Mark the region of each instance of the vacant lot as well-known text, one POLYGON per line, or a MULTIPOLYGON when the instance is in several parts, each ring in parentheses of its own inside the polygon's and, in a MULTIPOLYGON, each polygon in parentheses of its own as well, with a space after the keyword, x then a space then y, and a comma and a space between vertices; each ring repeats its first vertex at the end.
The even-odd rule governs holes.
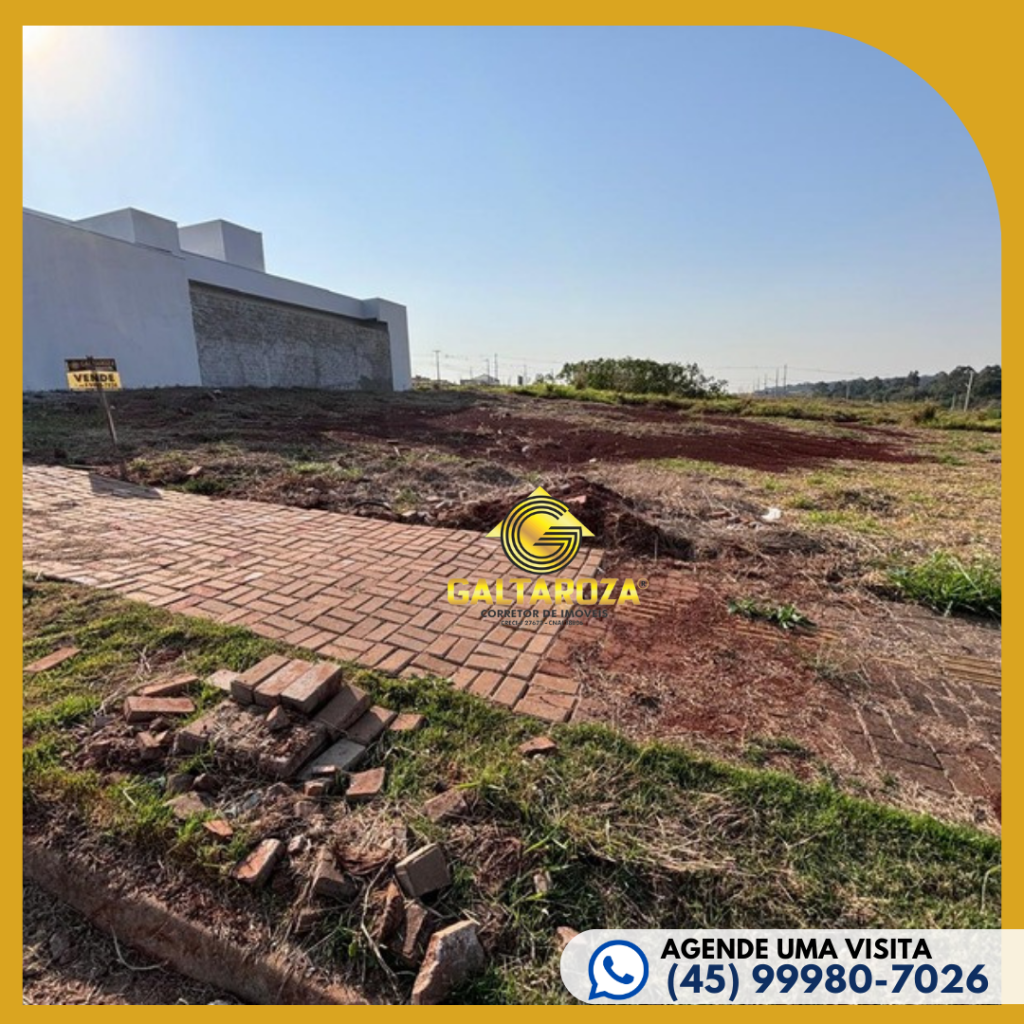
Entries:
MULTIPOLYGON (((579 500, 580 514, 611 558, 604 571, 651 578, 647 601, 657 616, 614 621, 599 642, 565 641, 563 654, 584 686, 580 717, 594 716, 637 738, 672 739, 743 763, 766 764, 809 778, 823 778, 877 800, 997 829, 1000 798, 998 571, 1000 548, 1000 437, 996 433, 877 423, 879 407, 839 406, 831 422, 818 402, 803 421, 791 403, 784 418, 721 414, 722 402, 680 408, 557 400, 535 396, 438 390, 390 396, 294 391, 167 389, 114 395, 115 414, 131 477, 137 482, 198 492, 478 530, 489 530, 517 500, 538 485, 579 500), (892 580, 939 557, 949 586, 900 590, 892 580), (793 613, 815 625, 791 631, 737 612, 750 608, 793 613), (948 616, 962 574, 984 616, 948 616), (926 605, 892 600, 914 594, 926 605)), ((25 406, 25 459, 117 470, 94 395, 28 396, 25 406)))
MULTIPOLYGON (((245 943, 255 953, 280 949, 306 971, 357 985, 370 996, 392 1002, 407 999, 413 973, 383 942, 377 942, 386 869, 396 858, 394 843, 441 842, 453 866, 453 884, 427 902, 439 925, 470 916, 479 923, 490 961, 487 971, 453 999, 457 1002, 568 1002, 559 980, 556 928, 627 927, 998 927, 1000 902, 999 841, 990 834, 854 799, 824 779, 810 784, 761 767, 732 767, 670 744, 633 742, 602 725, 570 724, 551 730, 559 750, 546 757, 525 759, 516 746, 543 729, 535 720, 510 714, 436 679, 398 679, 350 666, 346 674, 386 707, 426 715, 426 726, 413 734, 388 733, 371 751, 368 764, 387 768, 385 793, 368 805, 326 798, 312 818, 295 797, 211 754, 148 756, 116 712, 124 696, 144 682, 191 672, 205 681, 218 668, 246 669, 268 653, 288 648, 237 628, 185 617, 71 584, 25 581, 25 663, 70 642, 82 653, 45 673, 24 676, 25 835, 102 867, 126 895, 149 894, 245 943), (257 893, 230 879, 229 870, 243 852, 265 837, 332 843, 358 874, 359 896, 324 913, 311 932, 297 933, 297 917, 307 898, 301 852, 290 856, 268 888, 257 893), (210 810, 180 821, 164 801, 170 775, 201 771, 218 783, 210 810), (424 813, 423 800, 448 787, 460 787, 472 809, 453 822, 432 822, 424 813), (228 844, 210 838, 200 819, 227 814, 236 832, 228 844)), ((101 951, 74 961, 85 978, 60 980, 69 925, 33 910, 27 937, 35 1001, 72 997, 108 1000, 118 970, 101 951)), ((201 709, 224 697, 200 681, 190 691, 201 709)), ((193 987, 180 992, 189 1003, 207 999, 193 987)))
MULTIPOLYGON (((722 402, 678 408, 459 391, 383 396, 315 392, 166 390, 117 394, 112 401, 130 478, 137 484, 485 532, 537 484, 567 499, 607 553, 604 573, 647 580, 640 611, 564 633, 546 657, 581 688, 572 723, 552 730, 560 749, 553 759, 525 760, 515 747, 542 728, 435 679, 401 679, 351 666, 348 674, 385 706, 426 714, 427 728, 377 746, 370 761, 389 770, 384 798, 351 814, 337 808, 334 834, 370 836, 376 858, 399 820, 413 843, 439 839, 456 862, 455 884, 431 905, 439 923, 469 915, 480 922, 491 966, 460 998, 476 1002, 559 1001, 557 927, 993 927, 999 924, 1000 708, 1000 436, 991 430, 943 430, 865 409, 790 406, 770 419, 722 402), (471 797, 471 818, 440 826, 422 816, 423 799, 453 785, 471 797)), ((226 877, 240 852, 267 834, 297 836, 309 827, 249 777, 230 777, 224 798, 246 808, 229 847, 205 840, 199 823, 176 821, 162 800, 166 775, 181 768, 223 772, 217 761, 98 764, 88 751, 106 711, 142 679, 244 667, 285 646, 245 630, 178 616, 77 586, 29 580, 25 590, 25 662, 72 642, 84 653, 25 684, 25 830, 57 848, 66 845, 118 871, 127 890, 172 898, 264 950, 288 945, 313 971, 349 981, 387 1002, 406 999, 413 974, 373 937, 380 894, 368 880, 361 898, 300 938, 294 928, 300 877, 285 871, 272 891, 255 896, 226 877)), ((24 460, 119 472, 94 395, 26 396, 24 460)), ((49 923, 29 929, 37 1002, 90 998, 91 988, 61 979, 49 923)), ((117 972, 100 951, 88 970, 117 972)), ((219 698, 202 685, 201 707, 219 698)))

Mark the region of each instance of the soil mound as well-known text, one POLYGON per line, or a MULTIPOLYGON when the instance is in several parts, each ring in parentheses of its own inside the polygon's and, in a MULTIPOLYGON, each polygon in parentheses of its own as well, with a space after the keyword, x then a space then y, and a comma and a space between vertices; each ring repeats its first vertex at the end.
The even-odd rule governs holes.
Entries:
MULTIPOLYGON (((593 542, 608 550, 643 556, 664 556, 689 561, 696 557, 695 543, 689 538, 665 530, 646 517, 637 503, 607 487, 581 477, 574 477, 549 488, 549 492, 567 505, 575 516, 595 535, 593 542)), ((443 508, 434 515, 434 524, 446 527, 488 532, 502 520, 517 503, 529 496, 527 492, 443 508)))

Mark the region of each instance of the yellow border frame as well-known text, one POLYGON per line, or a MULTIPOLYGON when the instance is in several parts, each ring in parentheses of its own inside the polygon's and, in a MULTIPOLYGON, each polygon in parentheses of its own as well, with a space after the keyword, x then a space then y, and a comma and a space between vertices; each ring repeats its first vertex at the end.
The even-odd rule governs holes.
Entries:
MULTIPOLYGON (((867 1, 826 4, 792 0, 743 0, 726 5, 644 2, 624 10, 600 3, 540 3, 523 0, 502 10, 463 3, 396 3, 372 11, 349 5, 306 4, 288 9, 295 22, 365 24, 591 24, 782 25, 806 27, 843 34, 884 51, 926 80, 948 103, 967 128, 986 163, 996 195, 1002 224, 1004 281, 1017 279, 1021 262, 1021 152, 1019 51, 1024 8, 983 0, 970 6, 867 1)), ((94 24, 138 24, 139 6, 110 2, 90 7, 61 3, 24 6, 23 22, 80 25, 84 16, 94 24)), ((277 21, 283 11, 268 4, 220 4, 214 11, 208 4, 182 3, 172 13, 183 23, 252 24, 262 12, 268 24, 277 21)), ((1020 777, 1024 756, 1010 744, 1004 760, 1004 846, 1019 863, 1022 797, 1007 780, 1020 777)), ((15 533, 21 519, 11 500, 3 550, 11 586, 4 593, 4 622, 13 623, 20 614, 13 589, 21 564, 15 564, 15 533)), ((4 278, 8 309, 16 309, 21 330, 21 226, 12 201, 6 217, 18 249, 4 278)), ((1024 886, 1011 874, 1004 882, 1003 924, 1007 928, 1024 928, 1024 886)), ((12 837, 0 850, 8 895, 20 910, 20 843, 12 837)), ((13 393, 20 375, 20 345, 18 373, 8 376, 11 404, 0 411, 5 437, 21 439, 21 421, 13 393)), ((1021 319, 1021 297, 1004 287, 1003 334, 1014 338, 1021 319)), ((15 96, 21 93, 12 80, 20 62, 7 35, 7 107, 13 130, 15 96)), ((1012 626, 1015 605, 1011 594, 1003 664, 1015 670, 1022 656, 1012 626)), ((4 959, 10 975, 10 1005, 16 1006, 14 928, 21 915, 11 914, 4 959)), ((1003 723, 1021 723, 1024 698, 1012 688, 1004 689, 1003 723)), ((20 776, 13 715, 8 719, 7 779, 20 776)), ((1016 578, 1022 546, 1007 534, 1004 559, 1010 580, 1016 578)), ((2 796, 7 821, 20 821, 20 806, 14 785, 8 785, 2 796)), ((735 1007, 729 1012, 778 1016, 794 1014, 790 1007, 735 1007)), ((16 480, 14 443, 4 446, 5 480, 16 480)), ((12 636, 4 648, 10 678, 16 678, 15 652, 20 648, 12 636)), ((1003 418, 1010 426, 1005 465, 1017 464, 1011 412, 1003 418)), ((428 1015, 462 1016, 464 1009, 444 1007, 427 1010, 428 1015)), ((681 1011, 677 1008, 644 1007, 644 1014, 681 1011)), ((925 1012, 952 1015, 956 1007, 931 1007, 925 1012)), ((280 1011, 249 1007, 244 1012, 263 1015, 280 1011)), ((815 1006, 795 1009, 800 1016, 818 1012, 815 1006)), ((1015 365, 1011 350, 1004 352, 1004 364, 1015 365)), ((391 1008, 370 1008, 362 1013, 391 1012, 391 1008)))

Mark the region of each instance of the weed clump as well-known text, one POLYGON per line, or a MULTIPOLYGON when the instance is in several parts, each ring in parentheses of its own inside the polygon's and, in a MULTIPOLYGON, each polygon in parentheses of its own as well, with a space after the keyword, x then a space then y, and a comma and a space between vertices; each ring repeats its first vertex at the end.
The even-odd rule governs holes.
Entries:
POLYGON ((801 627, 810 628, 815 625, 813 621, 790 604, 776 605, 761 602, 748 598, 741 598, 729 601, 728 610, 730 614, 738 614, 752 620, 763 620, 784 630, 801 627))
POLYGON ((936 551, 925 560, 909 565, 891 565, 886 572, 887 593, 897 599, 915 602, 930 607, 944 615, 963 613, 1001 619, 1001 576, 998 562, 990 558, 978 558, 968 564, 948 552, 936 551))

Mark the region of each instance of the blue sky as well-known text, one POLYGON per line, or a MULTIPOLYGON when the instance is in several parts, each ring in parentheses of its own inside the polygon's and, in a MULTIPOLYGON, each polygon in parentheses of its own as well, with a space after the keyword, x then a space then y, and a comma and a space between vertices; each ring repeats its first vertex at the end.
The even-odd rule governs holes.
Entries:
POLYGON ((982 159, 957 116, 928 84, 892 58, 859 42, 813 29, 727 28, 486 29, 54 28, 25 35, 24 204, 73 219, 129 204, 185 223, 221 217, 263 231, 268 270, 361 297, 385 296, 409 307, 414 372, 433 372, 435 348, 448 377, 478 373, 497 352, 501 374, 546 372, 579 357, 630 355, 700 363, 741 391, 788 363, 789 381, 924 372, 1000 361, 1000 236, 996 203, 982 159))

